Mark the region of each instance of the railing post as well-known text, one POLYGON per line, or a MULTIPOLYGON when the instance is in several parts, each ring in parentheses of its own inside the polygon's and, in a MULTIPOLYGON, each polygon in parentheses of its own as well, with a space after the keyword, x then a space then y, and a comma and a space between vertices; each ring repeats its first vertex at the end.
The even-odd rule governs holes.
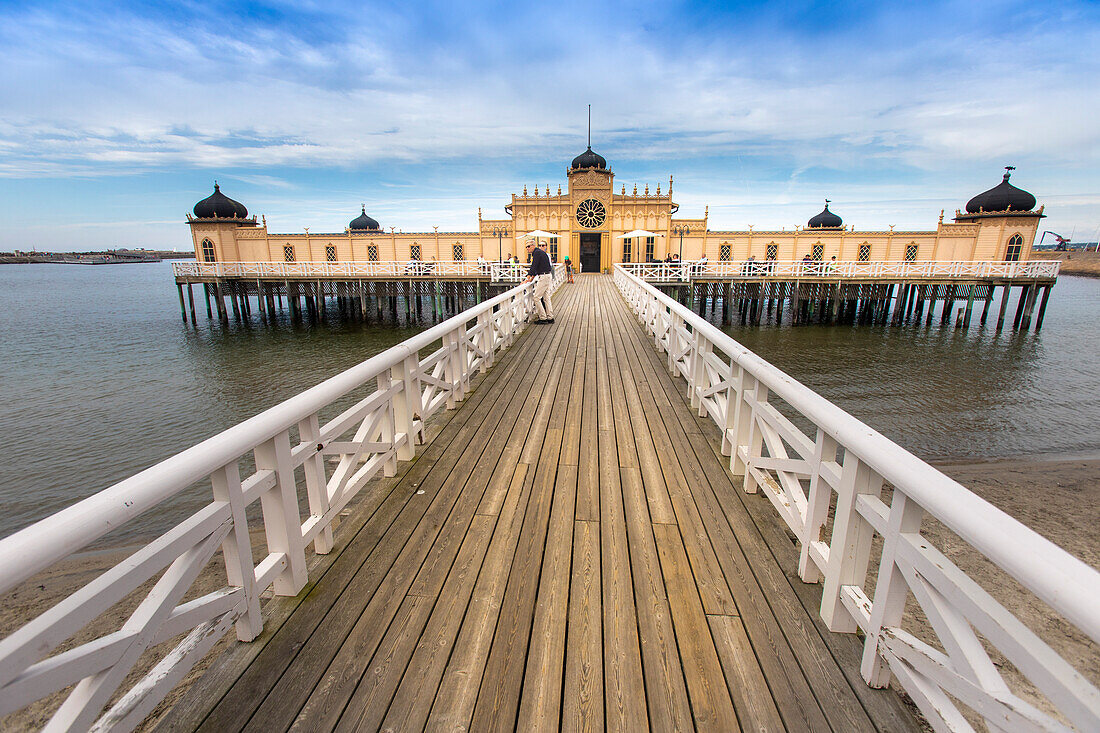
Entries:
POLYGON ((297 501, 296 484, 289 440, 289 431, 285 430, 256 448, 255 452, 257 468, 274 470, 276 481, 275 486, 262 494, 261 505, 268 548, 270 553, 285 553, 287 565, 274 581, 274 590, 277 595, 294 596, 304 587, 307 577, 300 514, 297 501))
POLYGON ((677 369, 675 363, 675 352, 679 350, 680 329, 683 323, 683 319, 676 313, 670 311, 669 316, 668 342, 666 352, 667 369, 673 377, 677 376, 677 369))
POLYGON ((850 585, 862 586, 865 579, 870 555, 873 532, 871 525, 860 516, 857 507, 858 496, 862 494, 879 496, 883 480, 850 451, 845 451, 837 497, 829 554, 821 600, 821 616, 830 630, 835 632, 850 633, 856 630, 856 621, 843 606, 841 595, 843 587, 850 585))
POLYGON ((395 434, 393 439, 400 442, 396 457, 400 460, 411 460, 415 454, 414 440, 416 431, 415 422, 417 410, 416 406, 419 401, 419 390, 415 376, 418 365, 418 355, 413 354, 390 368, 390 386, 400 384, 401 388, 393 398, 392 407, 395 434), (403 433, 404 440, 400 441, 403 433))
MULTIPOLYGON (((392 446, 396 445, 396 425, 394 404, 397 399, 398 395, 390 395, 381 423, 381 433, 380 438, 382 443, 392 446)), ((396 476, 398 460, 396 448, 393 453, 386 461, 383 467, 384 476, 389 477, 396 476)), ((376 377, 376 391, 384 391, 390 388, 392 378, 389 369, 376 377)))
MULTIPOLYGON (((318 416, 314 413, 298 424, 300 443, 312 446, 313 452, 303 463, 310 512, 312 516, 322 517, 330 508, 320 434, 318 416)), ((333 547, 333 535, 331 523, 314 538, 314 549, 317 554, 327 554, 333 547)))
POLYGON ((229 586, 242 588, 247 606, 235 622, 237 637, 241 642, 250 642, 261 634, 263 627, 259 593, 255 587, 255 569, 238 464, 234 461, 210 476, 215 500, 228 502, 233 522, 233 532, 226 536, 221 545, 226 569, 227 582, 229 586))
POLYGON ((492 311, 486 311, 478 315, 479 349, 486 355, 482 357, 482 372, 491 367, 495 360, 494 338, 494 315, 492 311))
POLYGON ((454 409, 457 403, 462 397, 462 376, 463 370, 460 361, 460 348, 464 340, 458 338, 457 330, 452 330, 444 335, 442 342, 447 351, 445 359, 444 376, 449 388, 447 403, 447 409, 454 409))
POLYGON ((861 669, 861 674, 870 687, 883 688, 889 683, 890 673, 878 651, 882 628, 900 626, 908 593, 908 585, 900 569, 895 562, 898 546, 902 534, 914 534, 919 532, 924 512, 922 508, 902 493, 895 490, 889 512, 887 533, 884 539, 869 626, 865 639, 861 669))
POLYGON ((697 408, 699 417, 706 417, 706 412, 701 393, 709 385, 706 379, 706 356, 711 350, 711 342, 695 330, 693 334, 694 340, 694 345, 692 350, 691 371, 690 405, 697 408))
POLYGON ((799 538, 801 545, 798 571, 800 579, 807 583, 817 583, 821 577, 821 571, 811 557, 811 546, 816 542, 820 542, 830 506, 832 489, 821 477, 821 466, 824 461, 835 462, 838 443, 818 427, 807 498, 806 516, 803 525, 803 536, 799 538))
MULTIPOLYGON (((753 408, 749 400, 755 398, 755 392, 757 385, 756 379, 740 365, 735 365, 739 373, 739 384, 733 420, 733 427, 731 471, 736 476, 747 476, 747 465, 741 454, 741 448, 749 445, 753 431, 753 408)), ((745 490, 750 493, 755 493, 755 483, 751 488, 746 478, 745 490)))
POLYGON ((736 458, 736 446, 735 441, 731 439, 730 434, 737 424, 738 408, 740 401, 744 371, 731 357, 729 385, 726 389, 725 407, 722 424, 720 425, 722 438, 721 445, 721 453, 725 456, 731 456, 731 470, 733 469, 736 458))
POLYGON ((746 455, 744 470, 743 490, 747 493, 756 493, 757 483, 751 469, 755 466, 755 460, 762 455, 763 437, 758 425, 756 413, 759 405, 767 403, 769 391, 766 385, 754 378, 751 380, 752 388, 743 390, 742 396, 746 401, 745 407, 747 414, 747 438, 744 444, 746 455))

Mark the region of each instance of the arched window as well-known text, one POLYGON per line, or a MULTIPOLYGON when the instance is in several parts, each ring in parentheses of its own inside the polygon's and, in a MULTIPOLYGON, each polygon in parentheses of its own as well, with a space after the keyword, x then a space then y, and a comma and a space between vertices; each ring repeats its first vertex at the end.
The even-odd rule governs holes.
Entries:
POLYGON ((215 250, 212 241, 207 238, 202 241, 201 245, 203 261, 207 263, 212 263, 216 262, 215 250))
POLYGON ((1014 261, 1019 261, 1022 249, 1023 241, 1022 237, 1018 234, 1014 234, 1009 240, 1006 248, 1005 261, 1016 262, 1014 261))
POLYGON ((332 245, 326 245, 325 249, 327 262, 337 262, 337 256, 336 247, 332 245))
POLYGON ((730 261, 732 253, 732 246, 728 243, 724 242, 720 244, 719 251, 719 261, 730 261))
POLYGON ((868 262, 870 259, 871 249, 871 245, 867 243, 859 244, 858 255, 858 262, 868 262))
POLYGON ((823 260, 824 246, 821 242, 812 245, 811 250, 811 259, 818 261, 823 260))
POLYGON ((918 256, 918 245, 915 243, 911 243, 906 245, 905 249, 904 260, 908 262, 913 262, 917 260, 918 256))

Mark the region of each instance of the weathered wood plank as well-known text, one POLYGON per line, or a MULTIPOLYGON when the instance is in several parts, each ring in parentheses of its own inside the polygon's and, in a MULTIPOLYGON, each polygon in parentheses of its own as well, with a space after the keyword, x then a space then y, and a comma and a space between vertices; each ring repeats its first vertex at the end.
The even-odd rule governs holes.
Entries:
MULTIPOLYGON (((401 626, 392 623, 386 637, 393 638, 392 649, 386 657, 376 654, 339 721, 336 730, 374 731, 379 729, 384 715, 387 727, 393 730, 410 730, 413 696, 405 695, 393 699, 399 684, 406 678, 415 680, 420 687, 435 688, 429 684, 433 678, 438 679, 448 658, 444 651, 449 648, 474 585, 495 521, 494 517, 482 515, 474 517, 436 603, 431 610, 431 618, 401 626)), ((302 721, 313 730, 318 729, 312 721, 302 721)), ((435 600, 435 596, 423 596, 429 603, 435 600)), ((409 598, 421 597, 410 594, 409 598)))
POLYGON ((709 730, 738 730, 738 724, 732 701, 697 591, 679 529, 674 525, 654 524, 653 530, 667 592, 693 715, 697 728, 709 730))
POLYGON ((568 634, 566 646, 565 675, 561 728, 563 732, 599 731, 604 729, 603 659, 601 591, 602 587, 600 563, 599 537, 600 531, 598 523, 586 521, 575 521, 572 578, 570 588, 568 634))
POLYGON ((577 481, 576 467, 559 465, 554 491, 552 510, 545 548, 536 608, 528 651, 526 671, 517 726, 518 730, 557 729, 562 697, 563 670, 574 528, 574 511, 577 481))
POLYGON ((707 618, 719 657, 741 726, 742 730, 768 733, 785 729, 783 723, 740 618, 731 616, 718 615, 707 618))
POLYGON ((654 730, 688 730, 693 726, 690 703, 684 681, 680 653, 677 647, 670 608, 646 502, 642 478, 637 467, 622 468, 621 476, 626 525, 628 533, 639 634, 642 640, 642 660, 649 705, 649 725, 654 730))

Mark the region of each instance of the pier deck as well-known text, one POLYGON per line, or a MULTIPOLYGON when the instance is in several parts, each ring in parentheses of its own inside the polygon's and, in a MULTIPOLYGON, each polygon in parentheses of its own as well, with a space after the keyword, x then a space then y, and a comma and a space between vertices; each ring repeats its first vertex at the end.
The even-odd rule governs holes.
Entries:
POLYGON ((276 599, 261 639, 236 646, 175 707, 162 726, 175 730, 609 730, 918 730, 915 721, 894 692, 869 689, 859 675, 860 642, 852 635, 830 634, 817 620, 817 589, 781 568, 797 567, 795 547, 764 497, 743 495, 718 452, 718 430, 694 414, 608 276, 582 276, 555 296, 556 324, 530 327, 480 381, 413 461, 362 498, 321 575, 295 599, 276 599))

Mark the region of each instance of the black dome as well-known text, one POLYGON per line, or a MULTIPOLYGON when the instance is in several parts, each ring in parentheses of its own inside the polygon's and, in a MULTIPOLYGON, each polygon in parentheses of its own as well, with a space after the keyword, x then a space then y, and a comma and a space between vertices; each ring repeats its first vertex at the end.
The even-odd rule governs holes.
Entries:
POLYGON ((380 226, 378 222, 365 214, 365 205, 363 205, 361 215, 350 222, 349 229, 354 230, 380 230, 380 226))
POLYGON ((1012 167, 1007 167, 1001 183, 995 187, 972 198, 966 205, 966 211, 971 214, 983 212, 1001 212, 1009 210, 1023 212, 1030 211, 1035 208, 1036 200, 1033 195, 1010 184, 1009 180, 1012 167))
POLYGON ((833 229, 842 227, 843 223, 842 219, 834 213, 829 211, 828 205, 829 201, 826 199, 825 207, 822 212, 811 218, 808 222, 807 227, 809 228, 822 229, 826 228, 833 229))
POLYGON ((592 168, 600 170, 606 170, 606 161, 603 157, 596 153, 588 146, 586 151, 572 160, 571 168, 575 170, 592 168))
POLYGON ((247 218, 248 212, 244 205, 222 194, 217 183, 215 181, 213 194, 195 205, 193 211, 195 216, 199 218, 247 218))

